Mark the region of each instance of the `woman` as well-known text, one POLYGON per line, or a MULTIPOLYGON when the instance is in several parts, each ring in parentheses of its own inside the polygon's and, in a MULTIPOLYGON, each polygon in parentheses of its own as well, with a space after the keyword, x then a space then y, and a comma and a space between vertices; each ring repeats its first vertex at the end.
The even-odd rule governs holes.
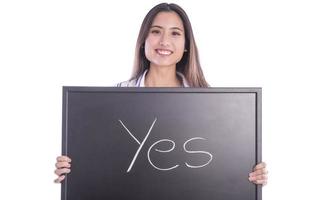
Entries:
MULTIPOLYGON (((142 24, 140 30, 136 46, 136 50, 135 59, 132 77, 128 80, 117 84, 118 87, 207 87, 209 86, 204 77, 200 64, 198 56, 198 51, 195 42, 190 22, 184 10, 175 4, 162 3, 151 9, 144 19, 142 24)), ((54 182, 58 183, 65 179, 65 174, 70 173, 71 159, 66 156, 59 156, 57 160, 55 173, 59 176, 54 182)), ((255 166, 254 170, 249 175, 249 181, 258 184, 266 185, 267 181, 267 175, 266 164, 263 162, 255 166)))

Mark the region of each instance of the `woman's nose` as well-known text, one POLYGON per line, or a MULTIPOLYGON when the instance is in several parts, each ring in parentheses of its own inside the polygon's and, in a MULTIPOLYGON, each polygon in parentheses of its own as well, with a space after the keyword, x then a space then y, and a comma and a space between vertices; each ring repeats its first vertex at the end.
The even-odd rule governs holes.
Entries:
POLYGON ((168 34, 162 34, 160 40, 159 44, 162 46, 169 46, 169 39, 167 35, 168 34))

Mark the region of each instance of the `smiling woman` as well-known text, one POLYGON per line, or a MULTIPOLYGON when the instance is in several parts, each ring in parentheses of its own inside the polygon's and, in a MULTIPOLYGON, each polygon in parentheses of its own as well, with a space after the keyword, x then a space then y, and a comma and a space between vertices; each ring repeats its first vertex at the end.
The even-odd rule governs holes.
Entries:
MULTIPOLYGON (((174 12, 160 12, 155 18, 153 22, 149 33, 145 43, 145 55, 150 62, 150 71, 156 71, 153 69, 160 68, 167 68, 172 70, 176 70, 176 64, 180 61, 183 56, 185 47, 185 34, 182 22, 179 16, 174 12)), ((181 85, 181 83, 175 80, 177 86, 181 85)), ((153 81, 152 83, 147 82, 147 85, 153 85, 153 81)), ((148 77, 146 80, 149 81, 148 77)))
MULTIPOLYGON (((118 87, 209 87, 200 65, 197 47, 195 41, 190 21, 184 10, 176 4, 161 3, 152 8, 145 17, 141 26, 136 45, 135 59, 132 77, 128 80, 117 84, 118 87)), ((59 175, 55 182, 59 183, 65 178, 65 174, 70 173, 70 166, 71 159, 67 156, 59 156, 57 159, 55 174, 59 175)), ((265 185, 267 181, 266 163, 259 163, 249 175, 248 180, 256 184, 261 184, 265 185)))
POLYGON ((150 62, 150 68, 165 67, 171 68, 175 69, 176 64, 180 61, 183 56, 184 52, 185 40, 184 34, 185 34, 182 22, 179 16, 174 12, 161 12, 156 16, 154 20, 147 38, 145 44, 145 54, 147 58, 150 62))

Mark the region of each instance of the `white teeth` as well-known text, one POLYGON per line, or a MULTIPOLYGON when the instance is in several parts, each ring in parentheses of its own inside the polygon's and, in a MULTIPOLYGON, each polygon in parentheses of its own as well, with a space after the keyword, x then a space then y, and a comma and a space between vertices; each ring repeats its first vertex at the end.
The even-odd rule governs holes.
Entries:
POLYGON ((168 50, 165 50, 157 49, 157 53, 163 55, 170 55, 172 52, 168 50))

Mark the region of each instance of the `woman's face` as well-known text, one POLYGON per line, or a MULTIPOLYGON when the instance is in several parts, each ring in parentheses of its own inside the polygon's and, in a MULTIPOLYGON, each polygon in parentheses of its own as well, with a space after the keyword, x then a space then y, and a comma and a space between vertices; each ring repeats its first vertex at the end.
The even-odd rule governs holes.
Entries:
POLYGON ((180 61, 183 55, 185 46, 185 34, 183 24, 181 19, 176 12, 159 12, 156 16, 152 23, 147 37, 145 41, 145 55, 150 62, 150 66, 171 66, 175 67, 176 63, 180 61))

